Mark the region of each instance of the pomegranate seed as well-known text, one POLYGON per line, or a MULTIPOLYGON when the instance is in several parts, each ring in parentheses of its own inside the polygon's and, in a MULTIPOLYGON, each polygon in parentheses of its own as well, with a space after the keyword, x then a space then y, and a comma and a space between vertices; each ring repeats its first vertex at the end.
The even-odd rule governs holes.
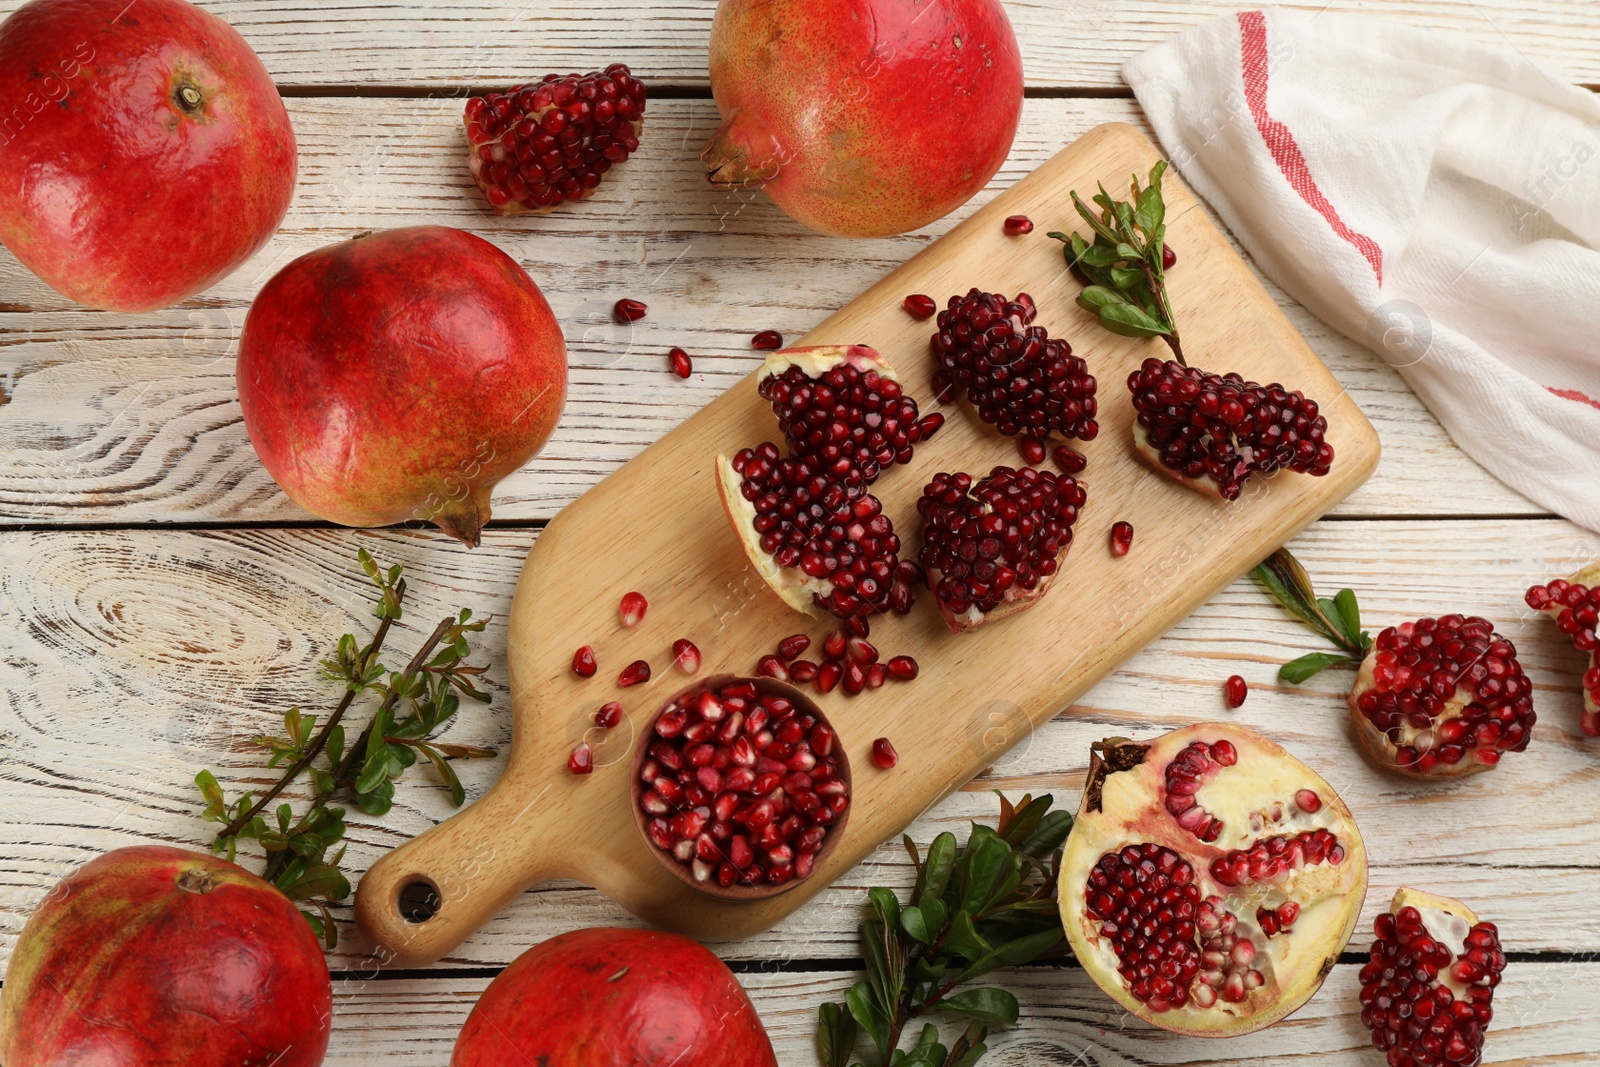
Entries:
POLYGON ((1050 338, 1042 328, 1031 326, 1037 310, 1031 298, 1022 293, 1013 301, 974 289, 964 297, 954 298, 938 318, 939 333, 931 341, 938 366, 933 383, 942 403, 962 389, 982 420, 1007 436, 1028 435, 1042 439, 1052 434, 1089 441, 1098 435, 1096 382, 1083 359, 1074 356, 1067 341, 1050 338))
POLYGON ((1296 805, 1303 811, 1309 814, 1314 814, 1321 810, 1322 802, 1317 793, 1309 789, 1300 789, 1295 796, 1296 805))
POLYGON ((575 674, 581 677, 591 677, 597 672, 597 662, 592 646, 583 646, 574 654, 572 669, 575 674))
POLYGON ((843 674, 843 668, 838 661, 830 660, 819 667, 816 679, 816 687, 819 693, 828 695, 839 683, 843 674))
POLYGON ((1019 443, 1021 454, 1025 462, 1031 466, 1036 466, 1044 462, 1046 454, 1046 448, 1043 439, 1031 436, 1023 436, 1019 443))
POLYGON ((788 669, 790 681, 801 684, 808 683, 816 679, 819 671, 818 664, 807 660, 796 660, 788 665, 788 669))
POLYGON ((1230 708, 1238 708, 1244 703, 1248 694, 1247 682, 1240 675, 1233 675, 1226 680, 1225 687, 1226 702, 1230 708))
POLYGON ((569 756, 568 763, 569 770, 572 774, 581 776, 590 774, 594 768, 592 747, 586 742, 582 742, 573 749, 569 756))
POLYGON ((842 660, 846 655, 848 644, 848 638, 843 631, 834 631, 825 641, 823 645, 824 659, 833 661, 842 660))
POLYGON ((620 724, 624 711, 623 705, 619 702, 612 701, 605 704, 596 712, 593 718, 594 723, 603 729, 611 729, 620 724))
POLYGON ((905 297, 903 308, 913 317, 919 320, 929 319, 937 313, 937 303, 930 297, 922 294, 915 294, 905 297))
MULTIPOLYGON (((843 629, 848 636, 865 638, 870 636, 870 620, 865 616, 853 616, 841 620, 843 629)), ((898 570, 898 563, 894 569, 898 570)))
POLYGON ((769 655, 761 658, 757 666, 757 674, 779 680, 787 681, 789 677, 788 672, 783 662, 776 656, 769 655))
POLYGON ((880 737, 873 742, 871 753, 871 759, 875 766, 883 770, 893 769, 898 763, 898 755, 894 747, 887 737, 880 737))
POLYGON ((464 117, 473 178, 498 215, 549 211, 561 203, 590 197, 612 167, 627 160, 637 148, 646 98, 645 88, 623 64, 613 64, 603 72, 564 76, 548 75, 546 81, 518 86, 501 93, 489 93, 467 100, 464 117))
POLYGON ((620 673, 617 684, 624 688, 647 682, 651 676, 651 669, 649 663, 643 660, 637 660, 630 664, 620 673))
POLYGON ((681 379, 686 379, 690 377, 693 370, 691 357, 682 348, 674 347, 669 351, 670 370, 681 379))
POLYGON ((934 374, 933 383, 936 399, 943 404, 953 403, 957 398, 957 391, 953 379, 946 373, 941 371, 934 374))
POLYGON ((876 647, 864 638, 852 638, 847 643, 847 652, 851 660, 864 665, 869 665, 877 662, 879 655, 876 647))
POLYGON ((1335 452, 1325 439, 1326 420, 1315 401, 1275 383, 1265 386, 1232 375, 1222 376, 1150 357, 1126 379, 1136 412, 1136 431, 1143 455, 1173 474, 1189 479, 1210 481, 1213 492, 1226 500, 1236 500, 1251 473, 1270 473, 1283 468, 1317 477, 1329 473, 1335 452))
POLYGON ((1029 217, 1022 215, 1016 215, 1006 218, 1003 227, 1005 233, 1010 236, 1026 235, 1032 232, 1034 225, 1029 217))
POLYGON ((796 659, 810 647, 811 638, 803 633, 797 633, 784 639, 779 643, 777 651, 780 658, 785 661, 790 661, 796 659))
POLYGON ((882 687, 888 676, 888 669, 886 664, 880 663, 874 663, 868 667, 866 677, 865 688, 870 690, 882 687))
POLYGON ((1580 719, 1580 728, 1587 737, 1600 737, 1600 639, 1595 632, 1600 620, 1600 584, 1593 586, 1561 579, 1530 588, 1524 596, 1530 607, 1549 615, 1563 634, 1567 635, 1577 650, 1589 656, 1591 667, 1583 674, 1581 682, 1584 693, 1584 711, 1580 719))
POLYGON ((697 673, 701 665, 701 654, 697 647, 687 639, 679 639, 674 642, 672 649, 675 664, 682 673, 690 675, 697 673))
POLYGON ((842 688, 847 695, 854 696, 860 693, 865 686, 866 678, 865 668, 858 662, 851 660, 845 664, 843 669, 842 688))
POLYGON ((620 603, 619 612, 621 624, 627 628, 635 627, 642 621, 648 608, 648 602, 642 594, 634 590, 624 595, 620 603))
POLYGON ((1163 270, 1169 270, 1173 268, 1177 261, 1177 256, 1174 250, 1167 244, 1163 243, 1162 258, 1163 270))
POLYGON ((1055 447, 1053 454, 1056 464, 1066 473, 1074 475, 1083 471, 1087 465, 1087 459, 1083 454, 1067 445, 1063 444, 1055 447))
POLYGON ((1118 521, 1112 525, 1110 537, 1111 552, 1114 556, 1121 557, 1126 556, 1130 550, 1134 534, 1132 524, 1125 521, 1118 521))
POLYGON ((782 349, 784 344, 783 334, 773 330, 767 330, 757 333, 752 339, 752 348, 759 350, 775 350, 782 349))
POLYGON ((916 660, 909 656, 898 656, 888 660, 887 667, 890 676, 900 680, 908 680, 915 679, 919 672, 919 666, 916 660))
POLYGON ((644 317, 648 310, 647 305, 637 300, 631 299, 620 299, 616 303, 612 312, 616 323, 630 323, 638 321, 644 317))

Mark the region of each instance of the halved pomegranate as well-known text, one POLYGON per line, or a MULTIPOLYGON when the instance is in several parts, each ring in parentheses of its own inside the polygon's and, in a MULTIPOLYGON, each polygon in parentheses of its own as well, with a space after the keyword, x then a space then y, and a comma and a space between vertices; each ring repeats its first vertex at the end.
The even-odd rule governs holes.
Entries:
POLYGON ((1492 1017, 1491 1000, 1507 963, 1494 924, 1478 920, 1477 915, 1462 902, 1404 887, 1396 892, 1388 913, 1377 916, 1370 960, 1360 971, 1362 1020, 1371 1033, 1374 1047, 1387 1053, 1387 1062, 1395 1067, 1476 1067, 1481 1061, 1484 1033, 1492 1017))
POLYGON ((917 401, 905 395, 891 365, 873 349, 863 346, 829 346, 793 349, 766 359, 758 388, 762 397, 770 401, 791 452, 832 477, 846 479, 855 471, 870 485, 887 466, 910 461, 915 444, 932 436, 943 424, 943 415, 932 414, 920 419, 917 401))
POLYGON ((976 485, 969 474, 937 474, 917 504, 925 524, 919 559, 946 623, 954 633, 967 631, 1031 607, 1046 593, 1073 538, 1073 527, 1086 500, 1085 490, 1072 476, 1025 467, 1018 470, 1000 465, 976 485))
POLYGON ((1600 737, 1600 637, 1596 634, 1600 625, 1600 562, 1585 567, 1566 580, 1558 579, 1544 585, 1530 588, 1525 598, 1529 606, 1550 616, 1562 632, 1569 636, 1577 650, 1589 654, 1589 666, 1582 678, 1584 709, 1580 724, 1583 733, 1590 737, 1600 737))
POLYGON ((546 75, 541 82, 511 87, 505 92, 469 98, 463 115, 470 149, 469 164, 474 179, 497 214, 546 213, 565 202, 591 197, 612 165, 626 161, 638 146, 646 100, 645 86, 631 76, 629 68, 621 63, 584 75, 546 75))
POLYGON ((1062 860, 1060 901, 1065 932, 1081 965, 1104 991, 1128 1010, 1162 1029, 1198 1036, 1231 1036, 1260 1030, 1298 1009, 1319 988, 1352 934, 1367 887, 1367 853, 1350 811, 1325 780, 1269 739, 1236 726, 1204 722, 1144 743, 1115 738, 1093 746, 1087 787, 1062 860))
POLYGON ((1034 302, 1025 292, 1013 300, 973 288, 965 297, 951 297, 946 310, 939 313, 931 346, 940 369, 935 374, 935 389, 942 397, 954 390, 965 396, 980 418, 1007 436, 1091 440, 1098 434, 1096 380, 1065 340, 1051 338, 1043 327, 1031 325, 1038 311, 1034 302))

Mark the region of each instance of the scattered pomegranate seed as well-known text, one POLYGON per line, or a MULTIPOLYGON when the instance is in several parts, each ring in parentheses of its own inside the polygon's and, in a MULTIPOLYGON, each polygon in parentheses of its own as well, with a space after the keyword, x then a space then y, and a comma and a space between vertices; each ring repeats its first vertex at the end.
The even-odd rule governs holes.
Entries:
POLYGON ((918 320, 925 320, 936 314, 937 310, 936 302, 930 297, 920 294, 906 296, 903 307, 908 313, 918 320))
POLYGON ((866 685, 866 671, 863 665, 853 660, 845 662, 843 669, 842 687, 845 693, 850 696, 858 695, 866 685))
POLYGON ((1111 552, 1114 556, 1121 557, 1126 556, 1130 550, 1134 534, 1133 525, 1125 521, 1117 521, 1112 527, 1110 537, 1111 552))
POLYGON ((613 311, 614 319, 619 323, 630 323, 638 321, 647 315, 648 307, 645 303, 632 299, 621 299, 616 302, 613 311))
POLYGON ((1087 460, 1083 454, 1070 446, 1063 444, 1055 447, 1053 454, 1056 463, 1063 472, 1070 474, 1076 474, 1081 472, 1086 468, 1087 460))
POLYGON ((597 661, 592 647, 586 645, 577 650, 573 658, 572 669, 575 674, 585 678, 593 676, 597 670, 597 661))
POLYGON ((825 695, 831 692, 840 683, 843 673, 843 668, 838 661, 829 661, 822 664, 818 669, 816 680, 816 687, 818 692, 825 695))
POLYGON ((1023 436, 1019 442, 1020 451, 1025 463, 1031 466, 1037 466, 1044 461, 1046 454, 1046 448, 1043 440, 1033 436, 1023 436))
POLYGON ((619 606, 619 614, 621 623, 624 627, 631 628, 637 626, 643 619, 648 608, 648 602, 642 594, 634 590, 624 595, 619 606))
POLYGON ((1004 223, 1003 228, 1005 233, 1010 236, 1017 236, 1029 234, 1033 231, 1034 225, 1029 217, 1022 215, 1015 215, 1007 218, 1004 223))
POLYGON ((1228 707, 1238 709, 1245 701, 1248 694, 1247 682, 1239 674, 1227 678, 1225 685, 1225 694, 1228 707))
POLYGON ((783 335, 777 331, 767 330, 754 335, 751 343, 753 348, 759 350, 777 350, 783 348, 784 342, 783 335))
POLYGON ((590 774, 594 768, 592 747, 586 742, 582 742, 573 749, 569 756, 568 763, 569 770, 572 774, 581 776, 590 774))
POLYGON ((865 666, 876 663, 879 657, 876 647, 864 638, 852 638, 847 643, 847 652, 850 659, 865 666))
POLYGON ((1300 789, 1295 796, 1296 805, 1303 811, 1309 814, 1316 814, 1322 807, 1322 802, 1317 793, 1309 789, 1300 789))
POLYGON ((786 662, 796 659, 811 646, 811 638, 803 633, 797 633, 780 641, 777 650, 779 657, 786 662))
POLYGON ((814 662, 806 660, 796 660, 788 666, 789 677, 792 682, 804 684, 814 681, 819 675, 819 665, 814 662))
POLYGON ((869 690, 880 688, 884 685, 888 677, 888 669, 885 663, 873 663, 867 669, 866 675, 865 688, 869 690))
POLYGON ((946 404, 953 403, 957 398, 957 390, 954 382, 950 376, 942 371, 934 373, 933 382, 936 399, 941 403, 946 404))
POLYGON ((651 668, 648 662, 644 660, 637 660, 627 666, 620 674, 618 680, 618 685, 625 688, 646 682, 651 678, 651 668))
POLYGON ((691 357, 681 348, 675 347, 669 350, 669 361, 672 372, 681 379, 686 379, 691 376, 693 368, 691 357))
POLYGON ((890 676, 900 680, 913 680, 919 675, 919 666, 916 660, 909 656, 898 656, 888 660, 887 669, 890 676))
POLYGON ((842 660, 846 655, 848 644, 848 636, 841 630, 835 631, 826 638, 822 647, 825 660, 834 661, 842 660))
POLYGON ((700 668, 702 660, 701 654, 696 645, 687 639, 677 639, 672 647, 675 664, 682 673, 690 675, 697 673, 700 668))
POLYGON ((602 705, 594 715, 594 721, 596 725, 604 729, 611 729, 620 724, 624 710, 623 705, 619 702, 613 701, 602 705))
POLYGON ((1162 253, 1163 270, 1169 270, 1173 268, 1177 261, 1177 256, 1174 250, 1168 245, 1164 243, 1162 253))
POLYGON ((843 628, 848 635, 864 638, 870 636, 870 620, 864 616, 852 616, 842 620, 843 628))
POLYGON ((779 680, 787 681, 789 677, 788 672, 783 662, 776 656, 770 655, 761 658, 757 666, 757 674, 779 680))
POLYGON ((871 760, 879 769, 888 770, 894 768, 898 761, 898 755, 894 747, 887 737, 880 737, 873 742, 871 753, 871 760))

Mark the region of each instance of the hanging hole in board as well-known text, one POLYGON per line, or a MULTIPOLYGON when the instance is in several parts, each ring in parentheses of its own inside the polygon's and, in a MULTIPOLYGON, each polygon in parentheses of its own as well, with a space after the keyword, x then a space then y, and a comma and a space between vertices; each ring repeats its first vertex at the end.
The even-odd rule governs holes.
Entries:
POLYGON ((404 886, 400 891, 397 902, 399 914, 407 923, 420 924, 429 921, 436 915, 442 903, 438 888, 425 879, 416 879, 404 886))

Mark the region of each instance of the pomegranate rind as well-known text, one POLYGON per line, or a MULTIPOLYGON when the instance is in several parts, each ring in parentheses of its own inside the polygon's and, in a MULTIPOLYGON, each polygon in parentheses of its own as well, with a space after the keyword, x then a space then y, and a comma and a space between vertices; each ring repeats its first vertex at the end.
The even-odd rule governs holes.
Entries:
MULTIPOLYGON (((1014 587, 1006 591, 1006 599, 987 613, 980 611, 975 604, 969 607, 966 613, 958 615, 942 602, 937 602, 941 617, 953 633, 967 633, 1022 612, 1034 606, 1043 598, 1059 574, 1059 570, 1054 574, 1042 577, 1032 591, 1019 591, 1014 587)), ((936 567, 928 572, 928 588, 936 588, 943 575, 936 567)), ((1057 557, 1063 559, 1070 549, 1069 544, 1057 557)))
MULTIPOLYGON (((1478 915, 1464 903, 1456 899, 1445 897, 1410 887, 1400 887, 1393 896, 1389 910, 1391 914, 1397 914, 1406 907, 1415 907, 1419 912, 1438 911, 1465 921, 1469 927, 1480 921, 1478 915)), ((1459 949, 1459 943, 1448 946, 1456 953, 1459 949)))
POLYGON ((1059 900, 1066 937, 1080 963, 1104 992, 1129 1012, 1162 1029, 1198 1037, 1238 1036, 1270 1026, 1299 1009, 1322 985, 1355 930, 1368 885, 1368 858, 1351 811, 1323 778, 1271 740, 1232 724, 1200 723, 1145 743, 1113 738, 1095 747, 1083 798, 1064 852, 1059 900), (1212 1007, 1198 1008, 1192 999, 1181 1007, 1158 1012, 1131 994, 1119 972, 1114 949, 1089 914, 1085 889, 1089 874, 1105 853, 1149 842, 1169 847, 1191 863, 1202 900, 1217 895, 1228 901, 1241 931, 1248 931, 1257 945, 1256 967, 1271 975, 1236 1004, 1219 998, 1212 1007), (1216 881, 1210 871, 1211 860, 1270 836, 1313 828, 1329 829, 1346 852, 1341 863, 1301 867, 1279 881, 1229 887, 1216 881), (1228 740, 1238 752, 1238 762, 1201 787, 1195 797, 1224 823, 1219 837, 1208 845, 1181 828, 1164 807, 1166 767, 1194 741, 1212 742, 1228 740), (1302 909, 1291 931, 1263 937, 1254 917, 1257 905, 1296 900, 1302 909), (1250 815, 1280 803, 1292 821, 1252 832, 1250 815), (1310 788, 1324 801, 1316 813, 1301 812, 1293 803, 1297 790, 1310 788))
POLYGON ((771 556, 762 550, 754 524, 757 515, 754 505, 743 497, 741 490, 743 479, 728 456, 719 453, 714 463, 719 496, 725 512, 743 549, 751 564, 768 587, 793 610, 817 618, 828 618, 828 613, 816 605, 815 595, 826 598, 833 588, 831 582, 812 578, 798 568, 782 568, 771 556))
POLYGON ((1157 472, 1202 494, 1226 503, 1230 503, 1222 494, 1220 486, 1215 481, 1208 478, 1192 478, 1165 465, 1161 460, 1160 451, 1152 445, 1145 429, 1136 422, 1132 425, 1132 438, 1135 451, 1138 457, 1157 472))

